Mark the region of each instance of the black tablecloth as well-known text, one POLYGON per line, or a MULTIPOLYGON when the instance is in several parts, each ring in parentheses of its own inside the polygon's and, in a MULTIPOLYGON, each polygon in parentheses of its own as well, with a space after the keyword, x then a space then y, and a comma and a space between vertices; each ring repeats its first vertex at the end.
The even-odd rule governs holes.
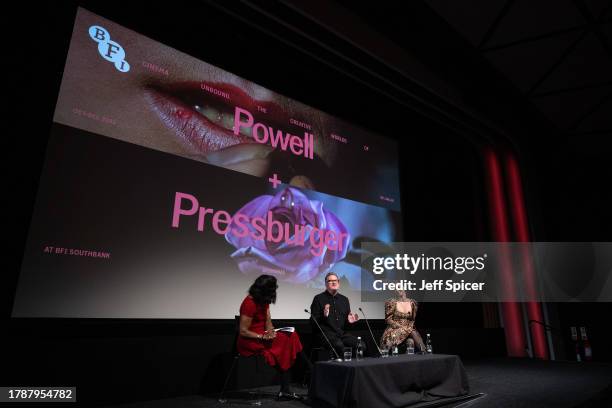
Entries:
POLYGON ((314 407, 362 407, 366 408, 403 407, 424 401, 429 401, 443 397, 453 397, 467 394, 469 387, 466 373, 460 358, 454 355, 431 354, 417 355, 403 355, 385 358, 367 358, 359 361, 355 360, 348 362, 317 362, 314 367, 310 393, 314 407))

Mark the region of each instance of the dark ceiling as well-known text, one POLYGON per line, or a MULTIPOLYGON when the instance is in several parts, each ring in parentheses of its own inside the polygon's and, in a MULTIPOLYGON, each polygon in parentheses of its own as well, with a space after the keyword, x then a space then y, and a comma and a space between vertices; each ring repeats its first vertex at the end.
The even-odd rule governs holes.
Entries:
POLYGON ((612 135, 612 43, 611 2, 606 0, 465 0, 459 1, 437 0, 426 0, 426 4, 444 19, 478 51, 490 64, 507 78, 529 102, 559 129, 573 135, 607 133, 612 135))
MULTIPOLYGON (((610 2, 605 0, 465 0, 459 1, 437 0, 425 0, 426 4, 440 16, 517 89, 519 93, 561 131, 570 135, 612 134, 612 24, 610 18, 610 2)), ((384 16, 369 13, 370 17, 362 11, 361 16, 380 27, 374 20, 384 16)), ((411 47, 407 42, 415 40, 395 35, 393 41, 411 47)), ((391 14, 382 20, 389 30, 396 19, 391 14)))

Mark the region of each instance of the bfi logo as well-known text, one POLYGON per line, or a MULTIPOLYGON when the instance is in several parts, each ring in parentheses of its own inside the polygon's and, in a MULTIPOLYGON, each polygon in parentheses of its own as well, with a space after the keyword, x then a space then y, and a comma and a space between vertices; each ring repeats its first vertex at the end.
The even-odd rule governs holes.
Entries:
POLYGON ((101 56, 108 61, 113 63, 116 69, 122 72, 128 72, 130 68, 129 64, 125 59, 125 51, 119 44, 111 40, 109 32, 105 29, 103 27, 94 25, 89 28, 88 32, 91 39, 98 43, 98 51, 101 56))

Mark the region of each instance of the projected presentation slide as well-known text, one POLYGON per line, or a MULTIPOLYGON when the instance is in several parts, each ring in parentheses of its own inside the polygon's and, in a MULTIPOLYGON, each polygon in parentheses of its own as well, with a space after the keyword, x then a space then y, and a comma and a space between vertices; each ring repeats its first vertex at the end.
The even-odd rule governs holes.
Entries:
MULTIPOLYGON (((332 270, 341 278, 341 291, 358 303, 360 286, 360 242, 396 242, 402 239, 397 152, 397 143, 352 125, 168 47, 79 8, 71 40, 24 257, 13 312, 14 317, 137 318, 233 318, 250 285, 259 274, 271 274, 279 279, 279 297, 273 308, 274 318, 307 318, 302 309, 309 306, 313 295, 324 289, 324 275, 332 270)), ((383 317, 378 307, 371 310, 372 317, 383 317)))

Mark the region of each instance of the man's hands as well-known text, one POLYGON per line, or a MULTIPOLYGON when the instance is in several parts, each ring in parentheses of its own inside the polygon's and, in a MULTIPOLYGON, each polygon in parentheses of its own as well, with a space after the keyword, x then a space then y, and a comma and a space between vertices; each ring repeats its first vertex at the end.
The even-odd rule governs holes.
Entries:
MULTIPOLYGON (((358 321, 359 319, 359 315, 356 313, 349 313, 348 316, 348 322, 350 323, 354 323, 358 321)), ((323 312, 324 316, 327 317, 329 316, 330 310, 330 304, 326 304, 324 307, 323 312)))

